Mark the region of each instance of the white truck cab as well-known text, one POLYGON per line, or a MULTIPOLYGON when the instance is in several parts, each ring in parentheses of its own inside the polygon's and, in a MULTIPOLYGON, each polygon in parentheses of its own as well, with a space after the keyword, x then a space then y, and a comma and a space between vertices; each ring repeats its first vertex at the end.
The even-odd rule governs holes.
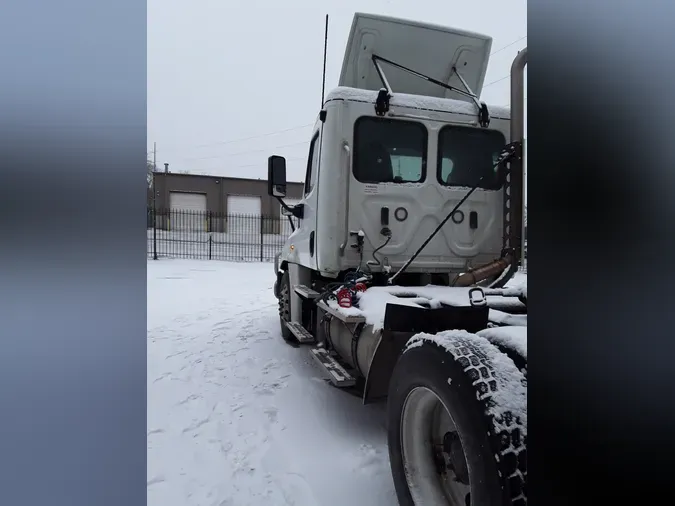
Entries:
MULTIPOLYGON (((488 107, 489 124, 480 125, 482 108, 475 97, 481 92, 491 46, 491 38, 468 32, 378 16, 358 14, 354 18, 338 87, 328 94, 311 136, 303 200, 294 209, 300 224, 284 245, 278 265, 296 264, 327 278, 336 278, 345 271, 359 267, 374 272, 400 268, 481 176, 485 176, 478 188, 406 270, 410 273, 459 273, 493 260, 502 252, 503 220, 502 184, 493 166, 509 135, 509 109, 502 107, 488 107), (375 107, 384 82, 391 91, 386 112, 378 114, 375 107), (402 69, 399 65, 438 80, 455 89, 445 88, 402 69)), ((284 161, 273 156, 276 167, 284 161)))

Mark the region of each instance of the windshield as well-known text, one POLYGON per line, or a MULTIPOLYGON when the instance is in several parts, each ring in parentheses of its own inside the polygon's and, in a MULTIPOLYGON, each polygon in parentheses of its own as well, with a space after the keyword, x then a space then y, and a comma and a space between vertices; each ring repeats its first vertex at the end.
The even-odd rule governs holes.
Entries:
POLYGON ((427 129, 422 123, 371 117, 362 117, 355 123, 354 138, 354 151, 353 172, 356 179, 363 183, 415 183, 423 181, 426 173, 427 145, 427 129))
POLYGON ((437 178, 441 184, 447 186, 453 186, 472 187, 477 184, 480 177, 485 176, 477 187, 488 190, 497 190, 501 187, 495 166, 494 165, 505 143, 505 137, 498 131, 456 126, 446 126, 439 131, 437 178))

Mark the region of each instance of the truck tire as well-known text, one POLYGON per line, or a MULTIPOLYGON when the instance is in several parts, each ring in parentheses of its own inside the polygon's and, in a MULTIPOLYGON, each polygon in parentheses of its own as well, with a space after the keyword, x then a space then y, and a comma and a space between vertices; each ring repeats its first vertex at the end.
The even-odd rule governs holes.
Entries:
MULTIPOLYGON (((389 455, 396 492, 401 506, 434 504, 460 506, 527 506, 526 481, 526 422, 506 411, 494 416, 494 393, 498 387, 494 363, 485 352, 485 347, 476 345, 475 340, 483 341, 485 345, 491 346, 485 339, 455 330, 452 347, 430 340, 413 338, 395 366, 390 385, 387 410, 389 455)), ((519 385, 526 389, 524 378, 512 362, 507 368, 519 385)), ((499 366, 511 360, 501 354, 499 366)), ((526 393, 518 389, 522 398, 526 393)))
POLYGON ((283 339, 288 342, 294 341, 295 337, 287 327, 285 323, 291 319, 290 285, 289 274, 285 271, 280 280, 279 293, 279 300, 278 298, 280 320, 281 334, 283 339))

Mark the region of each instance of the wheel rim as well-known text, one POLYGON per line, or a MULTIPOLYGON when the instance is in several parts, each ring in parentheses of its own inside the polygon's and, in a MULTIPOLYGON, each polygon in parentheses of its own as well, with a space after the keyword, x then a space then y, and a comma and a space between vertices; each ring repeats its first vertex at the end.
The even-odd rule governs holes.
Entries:
POLYGON ((466 466, 466 462, 458 433, 449 411, 435 393, 425 387, 416 387, 406 396, 401 415, 401 441, 402 457, 406 479, 413 501, 416 505, 445 504, 456 506, 465 506, 470 504, 469 499, 470 486, 466 466), (452 445, 447 444, 452 439, 452 445))
POLYGON ((281 297, 280 298, 280 310, 281 308, 280 314, 282 321, 286 322, 290 320, 290 313, 289 288, 287 283, 285 283, 280 292, 281 297))

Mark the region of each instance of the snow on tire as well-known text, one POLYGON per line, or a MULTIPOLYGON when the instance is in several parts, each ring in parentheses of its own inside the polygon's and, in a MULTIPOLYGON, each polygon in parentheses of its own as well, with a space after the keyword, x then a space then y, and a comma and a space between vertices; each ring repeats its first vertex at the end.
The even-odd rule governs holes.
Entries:
MULTIPOLYGON (((448 331, 434 335, 420 334, 412 338, 397 363, 391 379, 388 401, 388 442, 393 477, 400 504, 407 506, 426 503, 465 504, 488 506, 526 506, 527 456, 526 444, 527 428, 527 397, 526 378, 510 359, 484 338, 464 331, 448 331), (435 431, 414 421, 422 418, 424 412, 432 410, 423 403, 407 408, 421 391, 431 392, 438 406, 446 412, 450 424, 435 431), (454 447, 447 451, 445 440, 449 433, 445 433, 441 445, 433 434, 443 434, 449 425, 456 435, 463 459, 457 460, 454 447), (456 498, 456 491, 447 482, 466 482, 467 495, 460 502, 456 498), (413 446, 411 432, 415 427, 420 434, 427 434, 428 441, 417 441, 413 446), (446 476, 454 473, 452 480, 446 476)), ((441 419, 438 415, 429 415, 430 420, 441 419)))
POLYGON ((485 338, 502 352, 512 359, 518 369, 526 375, 527 373, 527 327, 521 326, 504 326, 500 327, 489 328, 480 331, 476 334, 485 338))

